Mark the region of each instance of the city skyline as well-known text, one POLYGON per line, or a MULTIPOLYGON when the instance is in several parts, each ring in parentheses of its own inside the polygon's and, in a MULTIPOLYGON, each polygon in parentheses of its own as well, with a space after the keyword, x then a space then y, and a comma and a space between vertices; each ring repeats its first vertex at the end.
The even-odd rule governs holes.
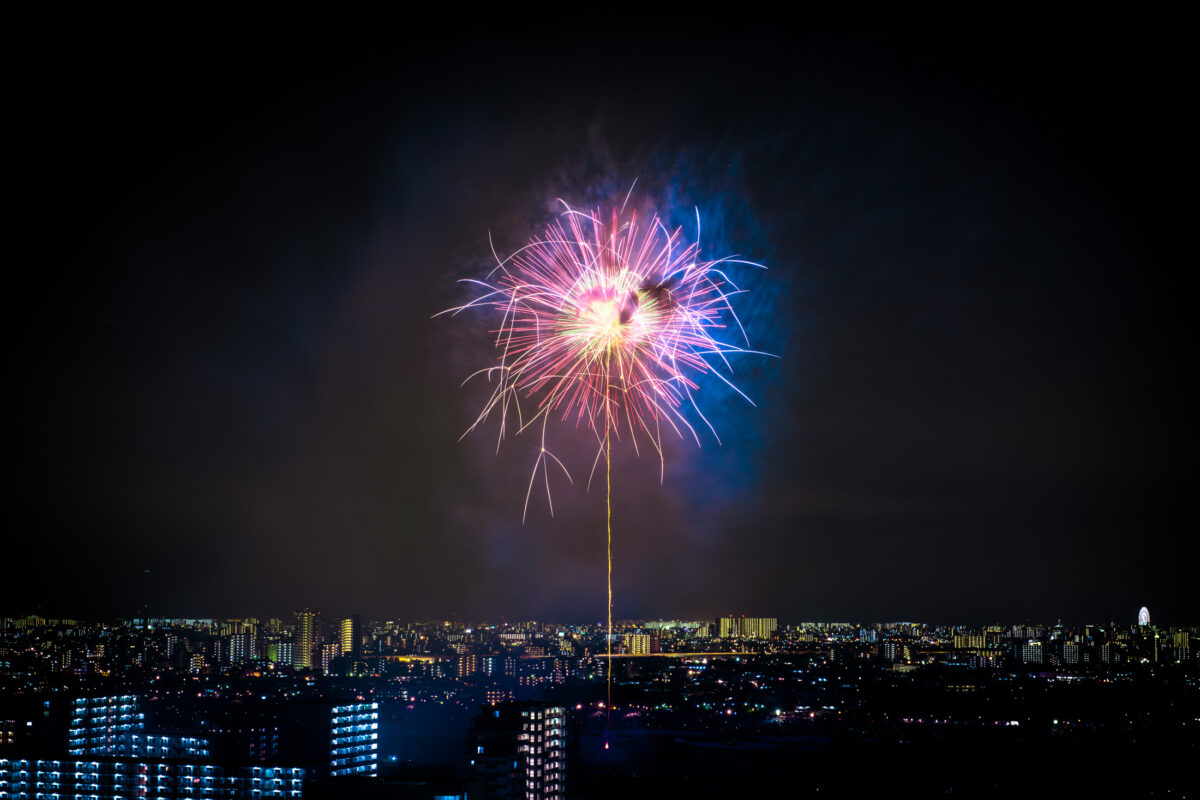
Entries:
MULTIPOLYGON (((323 620, 321 611, 305 607, 286 614, 225 615, 219 616, 141 615, 104 617, 81 615, 48 616, 35 613, 18 616, 0 617, 0 621, 13 628, 33 619, 42 623, 123 624, 153 630, 157 625, 204 624, 218 626, 236 623, 276 624, 295 629, 298 638, 309 643, 310 650, 323 632, 331 633, 329 642, 337 646, 339 655, 354 655, 353 643, 359 640, 364 618, 369 625, 439 625, 477 628, 482 631, 508 627, 519 628, 529 625, 544 625, 588 629, 594 626, 604 627, 605 619, 584 619, 513 617, 499 616, 472 618, 453 616, 409 616, 394 614, 372 617, 350 612, 326 614, 323 620)), ((756 625, 768 619, 772 626, 891 626, 926 625, 936 628, 984 628, 1015 625, 1134 628, 1138 627, 1191 628, 1197 623, 1189 618, 1150 621, 1148 607, 1142 606, 1130 619, 1075 620, 1058 617, 1043 619, 998 618, 986 621, 904 618, 879 618, 869 619, 831 618, 827 619, 786 615, 764 616, 744 613, 709 616, 698 614, 671 616, 614 617, 613 624, 620 629, 643 626, 706 624, 721 627, 727 623, 736 626, 738 620, 756 625)))
POLYGON ((610 638, 605 621, 579 626, 533 620, 498 626, 446 621, 373 620, 303 608, 287 619, 190 619, 104 623, 0 618, 0 792, 15 798, 90 792, 116 798, 376 797, 389 792, 419 800, 507 797, 599 798, 620 787, 624 796, 723 797, 786 790, 789 796, 862 797, 862 763, 890 773, 918 763, 936 764, 930 775, 914 778, 922 793, 992 797, 1036 785, 1104 794, 1124 785, 1169 794, 1190 785, 1184 769, 1196 740, 1199 625, 1154 624, 1143 606, 1132 625, 985 625, 789 623, 771 617, 619 622, 610 638), (1020 769, 994 769, 998 758, 1013 759, 1020 769), (1139 769, 1105 770, 1116 759, 1139 769))
MULTIPOLYGON (((410 30, 363 44, 359 31, 298 32, 201 23, 154 38, 70 28, 38 44, 52 56, 18 92, 17 227, 39 246, 13 310, 13 533, 6 537, 0 615, 135 617, 148 600, 151 615, 288 614, 301 607, 379 616, 601 619, 605 609, 604 492, 557 482, 554 515, 535 499, 521 522, 532 443, 463 435, 488 395, 461 379, 493 357, 486 342, 433 315, 468 298, 457 284, 546 228, 559 196, 578 206, 609 205, 629 191, 673 225, 693 226, 699 209, 705 255, 741 254, 768 267, 730 276, 749 289, 738 308, 753 347, 781 356, 733 365, 753 408, 717 382, 701 381, 699 400, 723 444, 666 439, 665 474, 654 456, 613 453, 614 616, 752 613, 792 618, 1122 621, 1143 604, 1161 621, 1192 622, 1194 537, 1187 533, 1191 397, 1175 388, 1193 346, 1186 331, 1187 202, 1183 47, 1155 22, 1082 21, 1065 13, 967 26, 929 13, 863 20, 827 16, 724 21, 647 15, 640 33, 598 44, 582 66, 576 43, 515 20, 410 30)), ((583 431, 574 461, 595 451, 583 431)))

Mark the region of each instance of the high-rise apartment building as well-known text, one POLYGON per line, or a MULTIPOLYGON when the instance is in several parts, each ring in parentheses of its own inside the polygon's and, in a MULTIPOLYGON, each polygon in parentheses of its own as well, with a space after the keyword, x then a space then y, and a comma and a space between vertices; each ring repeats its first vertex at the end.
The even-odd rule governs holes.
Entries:
POLYGON ((359 775, 376 776, 378 768, 378 702, 333 706, 331 718, 331 776, 359 775))
POLYGON ((135 758, 208 758, 211 746, 208 738, 171 734, 150 734, 146 733, 145 716, 141 710, 141 698, 137 694, 94 698, 79 698, 73 701, 68 736, 68 755, 79 757, 110 757, 127 756, 135 758))
POLYGON ((341 654, 359 660, 362 656, 362 645, 361 622, 359 615, 352 615, 341 620, 339 632, 340 636, 341 654))
POLYGON ((1014 655, 1021 663, 1032 664, 1040 664, 1044 662, 1042 642, 1034 640, 1029 640, 1014 646, 1014 655))
POLYGON ((145 717, 140 708, 139 696, 134 695, 123 695, 92 698, 79 698, 73 701, 68 736, 68 756, 110 756, 130 753, 132 735, 145 731, 145 717))
POLYGON ((566 765, 566 708, 559 706, 530 706, 521 710, 521 732, 518 752, 525 756, 525 796, 527 800, 560 800, 565 797, 566 765))
POLYGON ((247 663, 255 659, 254 636, 250 633, 237 633, 230 636, 229 648, 230 656, 230 661, 235 664, 247 663))
POLYGON ((320 669, 326 673, 330 673, 334 660, 342 655, 342 644, 338 642, 323 645, 320 649, 320 669))
POLYGON ((296 669, 313 669, 313 652, 317 642, 317 625, 320 612, 307 609, 295 612, 297 620, 297 626, 294 641, 293 664, 296 669))
POLYGON ((632 655, 649 655, 661 652, 661 640, 657 634, 630 634, 625 637, 625 652, 632 655))
POLYGON ((560 800, 565 797, 567 732, 565 707, 534 703, 514 703, 508 702, 486 709, 478 718, 468 734, 470 774, 469 796, 473 798, 525 798, 529 800, 560 800))
POLYGON ((631 655, 644 655, 649 654, 650 638, 649 634, 630 634, 625 637, 625 644, 626 652, 631 655))

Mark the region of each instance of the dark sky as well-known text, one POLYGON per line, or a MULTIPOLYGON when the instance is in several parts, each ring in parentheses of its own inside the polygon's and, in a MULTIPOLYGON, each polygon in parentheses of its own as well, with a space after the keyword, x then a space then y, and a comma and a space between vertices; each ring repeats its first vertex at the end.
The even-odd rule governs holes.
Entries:
MULTIPOLYGON (((615 597, 618 617, 773 615, 789 620, 1132 621, 1143 603, 1158 620, 1195 622, 1191 394, 1183 387, 1196 362, 1183 237, 1192 228, 1194 167, 1183 42, 1168 20, 910 18, 860 20, 705 17, 704 15, 448 21, 391 35, 380 20, 306 26, 164 19, 150 38, 131 20, 101 19, 27 30, 28 57, 9 102, 10 242, 11 458, 0 614, 136 615, 142 601, 142 569, 151 568, 152 611, 168 616, 281 615, 306 604, 332 616, 599 619, 604 615, 604 493, 556 485, 554 518, 535 495, 526 524, 520 517, 535 444, 522 436, 495 450, 495 426, 461 441, 487 390, 459 383, 490 360, 488 314, 430 318, 466 297, 457 279, 481 276, 491 258, 487 236, 508 253, 552 219, 556 196, 579 205, 613 203, 637 178, 636 202, 685 223, 699 207, 707 255, 743 254, 770 267, 737 273, 750 290, 738 307, 754 345, 781 358, 741 357, 734 375, 757 409, 706 381, 698 394, 724 443, 669 441, 664 482, 656 460, 620 450, 614 462, 615 597)), ((563 429, 558 446, 579 478, 592 451, 563 429)))

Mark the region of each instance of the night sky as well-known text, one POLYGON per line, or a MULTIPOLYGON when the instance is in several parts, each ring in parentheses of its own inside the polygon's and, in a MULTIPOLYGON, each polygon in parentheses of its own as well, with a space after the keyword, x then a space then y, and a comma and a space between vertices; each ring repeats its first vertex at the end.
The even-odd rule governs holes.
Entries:
MULTIPOLYGON (((137 616, 149 567, 152 614, 168 616, 282 616, 306 604, 330 615, 590 621, 604 618, 604 486, 554 485, 555 517, 536 494, 522 525, 523 496, 537 446, 531 436, 507 440, 496 454, 495 424, 459 442, 488 393, 461 380, 493 359, 487 313, 431 318, 469 296, 457 279, 483 276, 496 249, 511 253, 554 217, 556 197, 581 206, 618 203, 636 178, 635 201, 687 226, 699 207, 706 255, 742 254, 770 268, 737 272, 749 291, 737 306, 754 347, 780 356, 737 358, 734 377, 758 407, 705 380, 697 397, 723 440, 668 441, 664 482, 656 459, 619 448, 614 463, 615 614, 619 617, 777 616, 785 620, 1132 621, 1144 603, 1158 621, 1195 622, 1192 395, 1184 386, 1197 361, 1182 268, 1192 266, 1194 153, 1182 35, 1171 21, 1056 19, 741 20, 681 15, 449 21, 392 34, 380 19, 314 26, 164 19, 151 37, 114 18, 27 31, 28 56, 8 102, 11 245, 7 262, 12 442, 0 614, 137 616)), ((577 477, 586 476, 593 450, 566 428, 558 446, 577 477)))

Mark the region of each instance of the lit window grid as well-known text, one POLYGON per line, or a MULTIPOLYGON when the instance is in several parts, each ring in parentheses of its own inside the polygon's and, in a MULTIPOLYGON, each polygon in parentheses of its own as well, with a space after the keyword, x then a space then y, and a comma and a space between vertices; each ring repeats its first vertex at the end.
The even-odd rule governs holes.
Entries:
POLYGON ((339 776, 358 774, 376 775, 378 766, 378 702, 333 706, 331 724, 331 776, 339 776))
POLYGON ((98 800, 102 797, 152 796, 165 797, 273 796, 302 797, 305 771, 301 768, 273 767, 242 767, 237 775, 226 776, 222 767, 214 765, 109 761, 59 761, 39 760, 33 763, 32 776, 29 761, 0 759, 0 788, 8 798, 29 798, 31 787, 35 798, 65 796, 98 800), (135 773, 131 788, 129 770, 135 773))
POLYGON ((565 707, 552 707, 542 710, 522 711, 522 731, 518 736, 518 752, 525 756, 525 770, 526 800, 551 800, 565 796, 565 707))

